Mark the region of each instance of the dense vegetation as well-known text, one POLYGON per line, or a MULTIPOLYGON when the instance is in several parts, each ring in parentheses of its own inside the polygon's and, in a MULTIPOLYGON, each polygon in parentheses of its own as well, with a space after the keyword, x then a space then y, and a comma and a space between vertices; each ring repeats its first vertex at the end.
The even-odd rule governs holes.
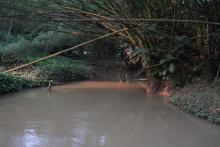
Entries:
POLYGON ((163 20, 159 22, 149 21, 151 22, 115 21, 103 21, 106 19, 131 19, 135 18, 148 19, 163 19, 186 20, 196 20, 212 22, 219 22, 220 16, 219 9, 220 5, 218 0, 148 0, 119 0, 113 1, 105 0, 101 1, 85 0, 63 0, 55 1, 51 0, 31 1, 21 0, 17 1, 15 0, 11 6, 12 1, 5 1, 1 2, 2 10, 2 18, 8 21, 9 26, 8 31, 13 31, 17 32, 21 31, 26 34, 34 34, 40 31, 44 31, 53 30, 63 32, 83 34, 99 34, 108 31, 114 31, 125 27, 130 30, 119 34, 122 45, 126 41, 126 45, 132 49, 132 56, 133 62, 141 62, 145 69, 153 65, 158 65, 150 69, 150 73, 156 77, 165 79, 170 78, 177 82, 174 84, 183 84, 188 80, 192 79, 196 76, 203 76, 208 77, 212 81, 218 76, 219 70, 219 25, 215 25, 199 23, 183 23, 171 21, 172 22, 164 22, 163 20), (94 21, 93 23, 85 21, 78 21, 75 19, 90 19, 94 21), (97 19, 105 19, 102 21, 97 21, 97 19), (19 29, 12 26, 18 27, 20 25, 19 29), (11 12, 12 8, 15 12, 11 12), (12 13, 7 13, 9 11, 12 13))
MULTIPOLYGON (((65 55, 57 57, 30 67, 31 70, 37 78, 44 76, 43 80, 50 81, 61 82, 78 79, 77 77, 88 77, 88 71, 90 70, 84 61, 76 61, 76 57, 84 51, 92 53, 94 57, 115 57, 123 53, 127 52, 126 61, 129 67, 135 66, 136 73, 130 78, 136 78, 136 76, 143 76, 148 79, 166 83, 168 81, 175 86, 183 86, 198 79, 206 80, 209 82, 215 82, 219 80, 220 66, 220 0, 101 0, 99 1, 89 0, 6 0, 0 2, 0 56, 1 64, 5 66, 14 66, 26 63, 40 58, 75 45, 86 40, 125 28, 129 30, 120 33, 116 36, 114 36, 114 40, 99 42, 95 46, 89 45, 80 49, 76 52, 67 52, 65 55), (138 18, 143 20, 135 20, 138 18), (62 78, 69 77, 66 79, 62 78)), ((19 77, 30 71, 26 69, 15 74, 19 77)), ((176 104, 188 107, 191 105, 185 102, 181 103, 176 99, 176 104)), ((2 78, 5 79, 5 74, 2 78)))
MULTIPOLYGON (((50 84, 57 84, 65 82, 73 81, 78 80, 88 79, 90 75, 91 69, 90 67, 85 61, 77 60, 63 56, 59 56, 46 60, 48 61, 38 63, 25 69, 19 70, 11 73, 10 75, 6 74, 1 74, 0 93, 4 93, 8 92, 15 91, 25 88, 36 87, 50 84)), ((48 55, 50 52, 54 52, 61 49, 65 46, 75 43, 76 40, 73 40, 70 35, 68 35, 61 33, 49 32, 39 33, 39 35, 33 38, 26 38, 22 36, 8 34, 1 32, 1 40, 2 44, 0 46, 1 50, 0 59, 1 60, 0 65, 2 68, 2 70, 9 69, 16 66, 30 62, 48 55)))

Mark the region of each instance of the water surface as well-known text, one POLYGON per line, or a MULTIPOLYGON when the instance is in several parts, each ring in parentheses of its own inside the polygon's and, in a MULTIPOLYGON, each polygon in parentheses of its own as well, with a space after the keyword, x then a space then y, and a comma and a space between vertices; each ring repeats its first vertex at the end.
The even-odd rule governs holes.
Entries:
POLYGON ((169 104, 162 98, 158 96, 147 95, 139 85, 135 84, 126 84, 115 82, 83 82, 56 87, 50 92, 45 88, 27 90, 17 93, 5 95, 0 97, 0 147, 220 147, 220 127, 203 120, 191 116, 181 111, 177 108, 169 104))

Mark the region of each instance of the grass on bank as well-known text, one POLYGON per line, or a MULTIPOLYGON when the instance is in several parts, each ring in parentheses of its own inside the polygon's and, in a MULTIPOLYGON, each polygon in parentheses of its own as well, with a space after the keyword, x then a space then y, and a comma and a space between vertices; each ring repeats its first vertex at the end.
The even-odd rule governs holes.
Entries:
POLYGON ((181 90, 176 92, 171 99, 171 102, 179 107, 185 111, 194 115, 208 120, 215 123, 220 123, 220 90, 219 92, 220 86, 220 82, 216 82, 215 84, 204 83, 189 85, 191 86, 186 86, 182 89, 181 90))

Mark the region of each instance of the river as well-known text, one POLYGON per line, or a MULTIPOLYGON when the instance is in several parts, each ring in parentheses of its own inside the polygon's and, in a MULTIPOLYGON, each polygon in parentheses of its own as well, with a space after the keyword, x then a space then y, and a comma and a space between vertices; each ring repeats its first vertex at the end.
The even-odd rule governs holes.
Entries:
POLYGON ((133 84, 113 82, 100 82, 91 81, 89 82, 84 82, 69 84, 62 86, 53 87, 51 92, 46 89, 48 88, 31 89, 11 94, 8 94, 0 97, 0 147, 220 147, 220 127, 198 118, 192 116, 183 112, 174 106, 170 104, 162 97, 154 95, 147 95, 141 87, 137 84, 133 84))

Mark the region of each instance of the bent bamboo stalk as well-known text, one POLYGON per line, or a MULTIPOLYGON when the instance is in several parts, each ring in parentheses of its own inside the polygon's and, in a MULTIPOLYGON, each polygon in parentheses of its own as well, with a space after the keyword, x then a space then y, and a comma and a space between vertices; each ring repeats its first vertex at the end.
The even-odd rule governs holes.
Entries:
POLYGON ((69 21, 80 22, 129 22, 127 23, 132 22, 171 22, 184 23, 201 24, 206 24, 220 26, 220 23, 218 22, 202 21, 198 20, 176 19, 163 19, 165 18, 159 19, 115 19, 111 18, 107 19, 92 19, 90 18, 86 19, 88 18, 82 19, 68 19, 56 18, 52 19, 55 20, 69 21))
POLYGON ((104 35, 99 37, 85 42, 75 46, 61 51, 50 55, 39 59, 26 64, 22 65, 6 71, 2 73, 9 73, 23 68, 34 64, 42 61, 56 56, 64 53, 78 48, 87 44, 97 41, 102 39, 113 35, 124 31, 128 29, 126 28, 120 30, 104 35))

